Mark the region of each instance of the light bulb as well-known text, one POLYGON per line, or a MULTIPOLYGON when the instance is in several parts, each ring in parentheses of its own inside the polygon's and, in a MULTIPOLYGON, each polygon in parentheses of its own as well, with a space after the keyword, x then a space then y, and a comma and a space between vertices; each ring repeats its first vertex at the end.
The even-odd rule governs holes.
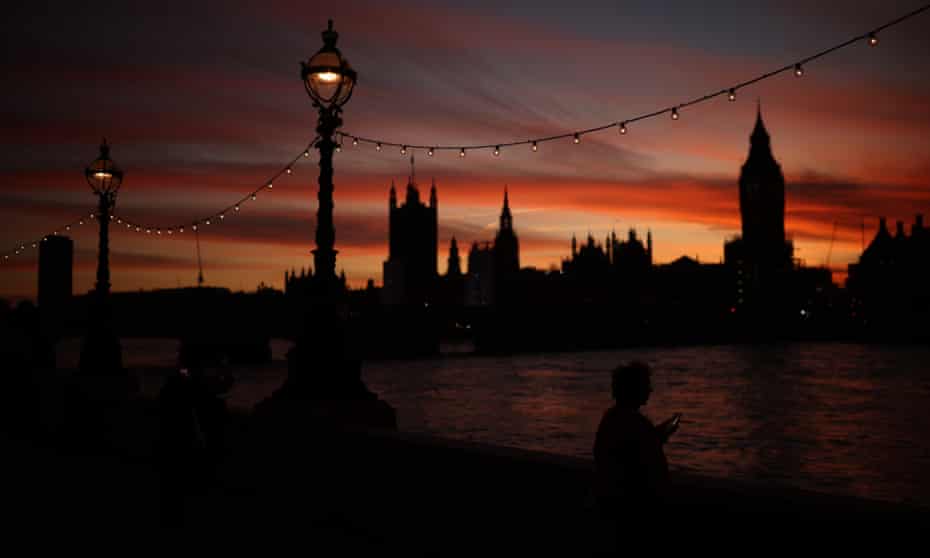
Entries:
POLYGON ((580 135, 577 133, 576 132, 573 136, 573 143, 578 144, 580 143, 581 139, 580 140, 580 135))
POLYGON ((157 235, 161 235, 162 234, 160 229, 157 229, 156 232, 157 235))
POLYGON ((337 153, 341 152, 341 144, 337 144, 335 150, 337 153))
POLYGON ((358 146, 359 140, 358 142, 358 138, 353 138, 352 145, 354 146, 358 146))
POLYGON ((173 229, 168 229, 167 232, 168 235, 172 235, 173 233, 173 229))
POLYGON ((69 225, 67 226, 66 227, 66 231, 70 231, 71 230, 71 226, 69 225))
POLYGON ((198 229, 197 225, 196 224, 192 225, 192 231, 197 231, 198 229))
POLYGON ((531 144, 531 149, 533 152, 537 152, 538 150, 538 145, 536 141, 533 141, 531 144))
POLYGON ((251 200, 254 201, 257 199, 257 195, 253 193, 251 196, 251 200))
POLYGON ((802 77, 804 72, 802 66, 799 62, 798 64, 796 64, 794 68, 794 72, 797 77, 802 77))
POLYGON ((402 146, 400 152, 403 155, 405 155, 407 151, 407 147, 406 146, 402 146))
POLYGON ((152 230, 151 232, 151 229, 146 229, 146 234, 151 234, 152 230))
POLYGON ((498 146, 496 146, 493 152, 494 156, 499 156, 500 154, 500 147, 498 146))
POLYGON ((234 209, 236 212, 240 211, 240 206, 238 205, 237 204, 234 208, 234 209))
POLYGON ((463 147, 460 151, 460 157, 463 158, 466 156, 466 151, 463 147))
POLYGON ((626 122, 621 122, 619 129, 619 133, 622 135, 628 134, 627 133, 626 122))
POLYGON ((429 148, 427 152, 428 156, 432 157, 434 154, 434 148, 429 148))
POLYGON ((728 93, 728 100, 732 102, 736 100, 736 92, 734 88, 731 88, 728 93))
POLYGON ((679 114, 677 108, 672 108, 671 114, 671 118, 674 120, 678 120, 679 118, 679 114))
POLYGON ((184 228, 182 225, 180 228, 179 226, 179 231, 177 232, 182 233, 184 232, 184 228))
POLYGON ((286 172, 288 175, 292 174, 292 169, 291 167, 287 167, 286 172))
POLYGON ((211 223, 210 219, 206 219, 208 220, 205 220, 205 224, 208 225, 212 224, 211 223))
POLYGON ((225 218, 225 214, 220 214, 219 216, 220 220, 224 220, 225 218))
POLYGON ((381 151, 382 150, 382 146, 380 142, 376 144, 376 149, 377 151, 381 151))
POLYGON ((878 39, 875 33, 870 33, 868 39, 870 47, 871 46, 877 46, 878 44, 878 39))
POLYGON ((305 150, 303 154, 304 157, 307 158, 310 156, 309 150, 305 150))
POLYGON ((269 182, 267 185, 268 190, 273 188, 273 183, 269 182))

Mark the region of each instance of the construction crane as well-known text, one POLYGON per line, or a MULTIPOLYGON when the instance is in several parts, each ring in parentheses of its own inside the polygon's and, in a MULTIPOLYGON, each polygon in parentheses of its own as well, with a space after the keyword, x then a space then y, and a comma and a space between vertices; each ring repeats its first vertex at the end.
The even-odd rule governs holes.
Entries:
POLYGON ((198 267, 198 271, 197 286, 200 287, 203 285, 204 280, 203 271, 199 238, 199 233, 195 228, 196 249, 197 253, 198 267))
POLYGON ((829 270, 832 255, 832 251, 835 239, 836 232, 837 228, 837 221, 834 221, 826 259, 825 267, 829 270))

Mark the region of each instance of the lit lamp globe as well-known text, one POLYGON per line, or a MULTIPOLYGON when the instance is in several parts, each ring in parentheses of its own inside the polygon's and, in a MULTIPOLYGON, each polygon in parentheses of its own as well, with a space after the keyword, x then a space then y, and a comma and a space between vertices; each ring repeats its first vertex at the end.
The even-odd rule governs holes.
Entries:
POLYGON ((103 196, 114 197, 120 187, 123 177, 123 171, 118 168, 110 158, 109 151, 109 147, 104 139, 100 147, 100 155, 85 170, 85 177, 93 192, 99 196, 103 196))
POLYGON ((333 21, 329 20, 327 30, 322 32, 324 46, 306 62, 301 62, 302 68, 301 74, 307 92, 316 105, 325 110, 339 111, 344 104, 350 99, 358 76, 336 46, 338 35, 333 29, 333 21))

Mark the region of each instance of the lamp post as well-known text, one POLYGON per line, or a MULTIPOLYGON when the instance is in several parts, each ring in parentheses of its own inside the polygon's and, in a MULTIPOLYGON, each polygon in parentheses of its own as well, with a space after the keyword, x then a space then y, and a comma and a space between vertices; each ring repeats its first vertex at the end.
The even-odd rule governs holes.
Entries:
POLYGON ((326 287, 336 284, 335 261, 337 252, 334 248, 335 234, 333 223, 333 153, 337 145, 333 140, 334 132, 343 124, 340 116, 343 105, 350 99, 358 76, 336 46, 338 34, 333 28, 333 21, 329 20, 327 29, 322 32, 323 47, 306 62, 301 62, 301 77, 307 92, 319 113, 317 129, 320 139, 317 144, 320 155, 320 165, 317 223, 315 239, 317 247, 313 250, 316 279, 326 287))
POLYGON ((110 149, 105 139, 100 147, 100 155, 85 170, 85 177, 92 191, 98 198, 99 243, 96 282, 91 298, 88 329, 82 348, 79 366, 81 372, 86 375, 103 376, 123 373, 120 342, 113 329, 109 295, 110 287, 110 279, 108 253, 109 249, 109 224, 117 193, 123 180, 123 171, 116 166, 110 157, 110 149))

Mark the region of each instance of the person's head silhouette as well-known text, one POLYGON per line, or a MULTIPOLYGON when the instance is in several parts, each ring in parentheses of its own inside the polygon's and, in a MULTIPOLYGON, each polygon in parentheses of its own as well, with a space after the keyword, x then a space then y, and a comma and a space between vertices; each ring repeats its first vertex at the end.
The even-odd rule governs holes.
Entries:
POLYGON ((618 406, 631 409, 637 409, 641 406, 646 404, 652 391, 651 376, 651 370, 644 362, 634 361, 618 367, 612 371, 612 395, 618 406))

